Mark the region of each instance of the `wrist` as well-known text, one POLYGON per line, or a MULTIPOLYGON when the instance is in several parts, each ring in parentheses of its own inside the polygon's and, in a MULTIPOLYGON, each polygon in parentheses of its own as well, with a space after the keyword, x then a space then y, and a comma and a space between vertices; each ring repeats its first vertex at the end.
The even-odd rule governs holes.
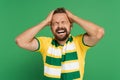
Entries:
POLYGON ((76 18, 78 17, 74 15, 73 14, 71 18, 73 22, 76 22, 76 18))
POLYGON ((44 26, 47 26, 49 22, 47 20, 43 20, 42 22, 44 26))

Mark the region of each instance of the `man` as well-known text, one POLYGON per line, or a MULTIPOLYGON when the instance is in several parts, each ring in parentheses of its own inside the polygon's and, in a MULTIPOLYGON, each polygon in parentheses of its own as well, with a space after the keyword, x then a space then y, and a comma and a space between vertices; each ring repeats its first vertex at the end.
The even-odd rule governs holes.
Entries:
POLYGON ((57 8, 57 9, 51 12, 45 20, 44 20, 39 24, 27 30, 21 34, 16 38, 16 41, 17 45, 23 48, 28 50, 41 52, 42 56, 43 56, 44 66, 44 79, 42 80, 81 80, 83 79, 84 71, 85 58, 86 52, 90 47, 91 46, 93 46, 103 37, 104 33, 104 29, 93 23, 82 19, 74 15, 69 11, 63 8, 57 8), (53 33, 54 37, 55 38, 45 37, 35 37, 36 34, 42 29, 46 26, 47 26, 50 25, 52 33, 53 33), (76 36, 75 37, 70 34, 71 28, 72 30, 72 24, 75 23, 76 23, 82 27, 86 32, 85 34, 81 34, 76 36))

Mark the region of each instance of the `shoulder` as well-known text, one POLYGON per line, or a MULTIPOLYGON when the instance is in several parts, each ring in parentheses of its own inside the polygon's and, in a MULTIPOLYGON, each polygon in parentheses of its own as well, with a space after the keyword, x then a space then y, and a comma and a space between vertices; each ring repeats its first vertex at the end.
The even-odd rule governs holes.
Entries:
POLYGON ((73 36, 73 39, 76 40, 82 41, 84 34, 80 34, 76 36, 73 36))
POLYGON ((84 35, 86 34, 80 34, 78 35, 73 37, 73 39, 77 46, 81 47, 85 49, 87 49, 91 47, 89 46, 84 43, 84 35))
POLYGON ((40 51, 40 52, 46 49, 47 47, 48 45, 49 47, 50 42, 51 44, 52 38, 51 37, 47 37, 42 36, 38 37, 35 37, 38 43, 38 49, 35 51, 40 51))
POLYGON ((38 39, 49 40, 53 39, 50 37, 41 36, 39 37, 35 37, 38 39))
POLYGON ((50 37, 39 36, 41 37, 36 37, 37 40, 41 43, 46 43, 51 41, 53 39, 50 37))

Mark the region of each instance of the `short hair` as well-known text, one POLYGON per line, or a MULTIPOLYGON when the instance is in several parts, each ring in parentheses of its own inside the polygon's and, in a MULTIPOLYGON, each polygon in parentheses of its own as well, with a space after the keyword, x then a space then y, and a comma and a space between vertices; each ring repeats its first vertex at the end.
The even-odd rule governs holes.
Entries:
POLYGON ((57 8, 56 10, 55 8, 53 15, 57 13, 66 13, 65 8, 57 8))
MULTIPOLYGON (((64 7, 60 7, 62 8, 58 8, 54 10, 53 15, 57 13, 65 13, 66 15, 66 11, 64 7)), ((68 19, 70 23, 72 23, 69 18, 68 19)), ((68 17, 68 16, 67 15, 67 17, 68 17)))

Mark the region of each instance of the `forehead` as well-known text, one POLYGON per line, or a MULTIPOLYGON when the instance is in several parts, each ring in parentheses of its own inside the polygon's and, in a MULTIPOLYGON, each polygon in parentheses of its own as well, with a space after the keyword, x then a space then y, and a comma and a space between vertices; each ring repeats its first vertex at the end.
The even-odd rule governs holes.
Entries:
POLYGON ((53 15, 52 21, 59 21, 64 20, 68 20, 68 18, 66 14, 64 13, 57 13, 53 15))

